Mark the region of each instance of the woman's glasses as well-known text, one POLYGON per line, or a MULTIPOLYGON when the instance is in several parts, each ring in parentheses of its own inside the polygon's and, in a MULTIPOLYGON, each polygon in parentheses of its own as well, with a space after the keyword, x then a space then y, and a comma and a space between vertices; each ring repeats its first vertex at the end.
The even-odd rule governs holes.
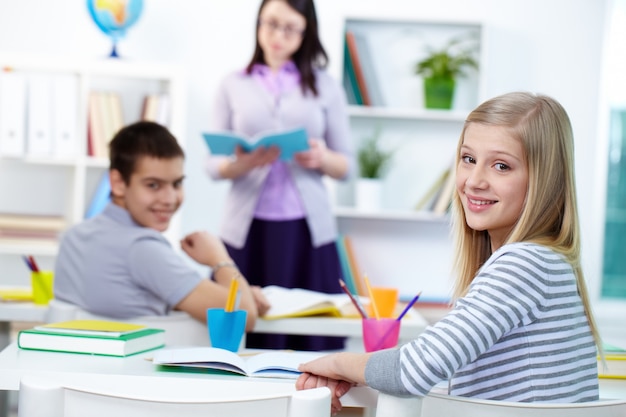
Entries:
POLYGON ((282 31, 286 39, 293 39, 297 37, 301 37, 304 33, 305 30, 288 24, 283 25, 274 20, 269 20, 259 19, 259 26, 263 29, 270 32, 274 33, 278 31, 282 31))

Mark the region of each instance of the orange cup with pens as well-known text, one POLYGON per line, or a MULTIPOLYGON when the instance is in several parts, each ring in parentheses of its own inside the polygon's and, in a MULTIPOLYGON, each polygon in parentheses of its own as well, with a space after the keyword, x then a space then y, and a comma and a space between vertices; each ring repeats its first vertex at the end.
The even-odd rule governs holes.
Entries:
POLYGON ((239 350, 245 331, 247 312, 244 310, 236 310, 238 294, 238 281, 235 277, 231 282, 228 296, 225 308, 213 308, 207 309, 207 323, 210 341, 212 346, 235 352, 239 350))
POLYGON ((371 289, 371 299, 368 308, 368 316, 376 316, 373 308, 374 304, 372 301, 374 299, 380 318, 393 318, 399 298, 399 293, 397 288, 387 287, 379 287, 373 286, 371 289))

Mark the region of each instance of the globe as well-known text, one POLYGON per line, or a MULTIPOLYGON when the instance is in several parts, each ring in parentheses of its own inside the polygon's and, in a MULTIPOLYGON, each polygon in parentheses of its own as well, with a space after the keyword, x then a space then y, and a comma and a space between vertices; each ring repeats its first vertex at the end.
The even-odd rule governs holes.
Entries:
POLYGON ((136 23, 140 16, 143 8, 143 0, 87 0, 87 5, 91 18, 102 32, 111 38, 113 45, 110 57, 118 57, 117 48, 117 42, 125 36, 127 29, 136 23))

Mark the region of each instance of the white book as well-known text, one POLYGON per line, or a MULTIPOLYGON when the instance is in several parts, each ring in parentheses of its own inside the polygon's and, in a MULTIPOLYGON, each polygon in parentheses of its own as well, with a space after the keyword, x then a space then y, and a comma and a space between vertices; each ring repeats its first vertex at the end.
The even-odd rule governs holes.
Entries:
POLYGON ((78 151, 78 142, 77 138, 78 130, 78 78, 72 74, 64 74, 53 77, 52 84, 52 94, 53 98, 52 113, 52 138, 54 153, 56 156, 69 157, 77 155, 78 151))
POLYGON ((0 71, 0 155, 5 156, 19 157, 24 155, 25 147, 26 100, 26 77, 22 73, 6 71, 0 71))
POLYGON ((156 351, 153 357, 153 363, 157 365, 202 368, 229 372, 247 376, 276 378, 297 379, 301 372, 297 370, 298 366, 303 363, 308 362, 324 355, 324 353, 316 352, 290 351, 274 351, 241 355, 224 349, 211 347, 194 347, 190 348, 175 348, 156 351))
POLYGON ((31 155, 50 155, 52 152, 52 130, 51 126, 52 98, 52 79, 50 75, 44 74, 31 74, 28 80, 28 104, 27 123, 28 127, 27 134, 27 153, 31 155))

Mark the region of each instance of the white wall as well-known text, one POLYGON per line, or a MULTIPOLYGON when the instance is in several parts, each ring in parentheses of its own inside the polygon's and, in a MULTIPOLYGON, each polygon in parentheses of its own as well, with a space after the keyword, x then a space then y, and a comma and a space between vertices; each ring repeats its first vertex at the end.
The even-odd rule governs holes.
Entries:
MULTIPOLYGON (((611 0, 447 0, 429 1, 407 0, 316 0, 323 42, 330 56, 332 74, 340 75, 342 22, 346 15, 427 19, 482 21, 488 28, 485 97, 515 90, 527 90, 549 94, 560 100, 570 114, 575 129, 578 180, 587 275, 594 279, 600 275, 601 234, 588 232, 602 226, 595 214, 605 202, 592 199, 599 177, 603 178, 602 155, 598 154, 599 92, 606 10, 611 0)), ((254 36, 254 24, 259 0, 146 0, 143 16, 118 47, 121 57, 130 60, 176 62, 184 65, 188 76, 187 155, 186 201, 183 210, 183 232, 201 228, 217 231, 227 184, 214 184, 203 174, 202 165, 206 152, 199 133, 208 128, 214 91, 220 78, 229 71, 242 67, 250 57, 254 36)), ((69 56, 100 58, 109 53, 109 41, 89 19, 84 0, 0 0, 0 51, 52 55, 54 60, 69 56)), ((597 293, 597 280, 591 283, 592 293, 597 293)))

